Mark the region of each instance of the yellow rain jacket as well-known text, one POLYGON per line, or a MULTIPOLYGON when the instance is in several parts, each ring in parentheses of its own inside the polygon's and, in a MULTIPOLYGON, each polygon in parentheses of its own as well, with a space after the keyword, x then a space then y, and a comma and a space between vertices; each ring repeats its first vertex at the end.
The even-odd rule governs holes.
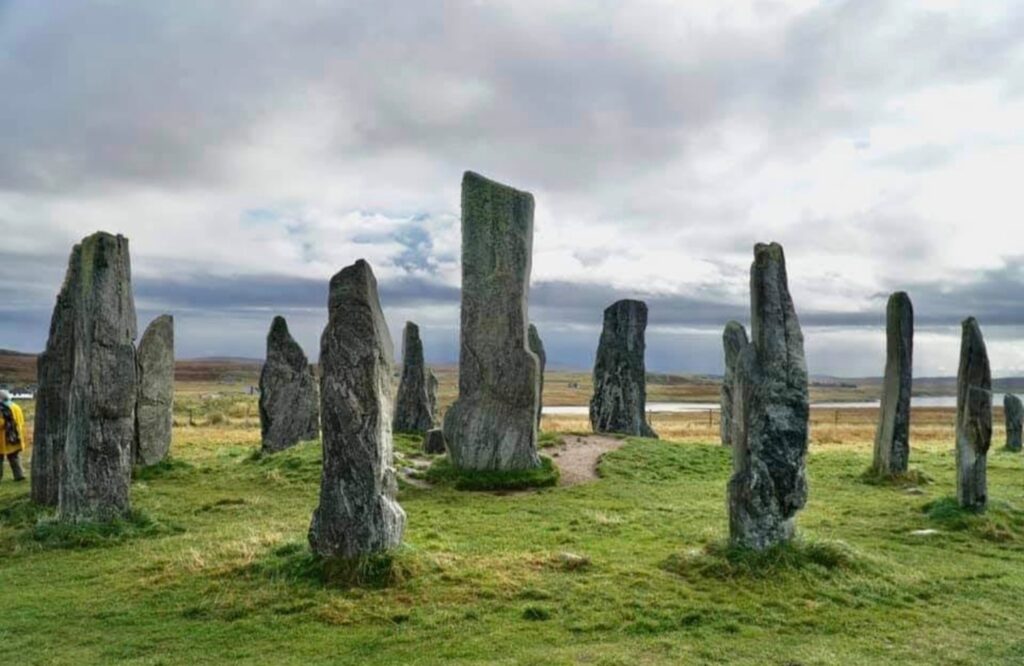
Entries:
POLYGON ((23 449, 26 440, 25 431, 24 415, 20 406, 12 402, 9 406, 19 434, 20 444, 16 444, 12 445, 7 443, 5 433, 5 423, 1 412, 0 414, 0 455, 8 455, 19 452, 23 449))

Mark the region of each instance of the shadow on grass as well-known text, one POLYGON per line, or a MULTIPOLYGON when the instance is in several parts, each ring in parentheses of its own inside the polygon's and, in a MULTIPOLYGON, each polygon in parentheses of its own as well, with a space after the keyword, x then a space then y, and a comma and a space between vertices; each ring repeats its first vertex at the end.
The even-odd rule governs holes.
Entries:
POLYGON ((453 466, 447 458, 441 458, 435 461, 425 473, 424 478, 435 485, 449 485, 458 490, 475 491, 512 491, 555 486, 559 478, 559 472, 550 458, 541 456, 541 466, 533 469, 512 471, 477 471, 461 470, 453 466))
POLYGON ((1024 514, 1005 502, 990 502, 987 508, 981 511, 962 508, 954 497, 944 497, 926 504, 921 508, 928 518, 947 531, 968 532, 983 539, 994 542, 1009 542, 1019 540, 1024 534, 1024 514))
POLYGON ((146 467, 138 466, 133 469, 133 480, 140 481, 149 481, 168 478, 184 478, 196 468, 192 464, 184 461, 172 458, 166 458, 158 463, 146 467))
POLYGON ((858 478, 865 484, 876 486, 887 486, 901 489, 926 485, 933 483, 933 479, 923 471, 915 468, 899 474, 887 474, 873 468, 868 468, 858 478))
POLYGON ((662 565, 665 570, 691 580, 707 579, 728 580, 745 578, 760 579, 780 579, 793 574, 804 576, 827 577, 839 572, 862 570, 866 565, 849 546, 840 542, 823 542, 798 539, 791 542, 777 545, 762 551, 734 546, 725 541, 713 542, 700 549, 669 557, 662 565))
POLYGON ((408 547, 404 546, 388 552, 351 559, 323 558, 313 553, 305 543, 291 542, 275 548, 265 557, 252 563, 239 571, 243 577, 266 579, 271 581, 304 584, 315 587, 381 589, 400 585, 413 576, 416 570, 416 564, 408 547))

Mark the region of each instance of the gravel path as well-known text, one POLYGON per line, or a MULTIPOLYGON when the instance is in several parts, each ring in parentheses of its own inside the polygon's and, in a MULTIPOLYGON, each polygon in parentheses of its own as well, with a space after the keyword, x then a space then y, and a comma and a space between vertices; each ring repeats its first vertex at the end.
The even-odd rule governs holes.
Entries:
POLYGON ((602 455, 622 447, 626 440, 600 435, 579 436, 566 434, 561 445, 544 450, 543 453, 550 456, 561 472, 559 486, 570 486, 598 480, 597 465, 602 455))

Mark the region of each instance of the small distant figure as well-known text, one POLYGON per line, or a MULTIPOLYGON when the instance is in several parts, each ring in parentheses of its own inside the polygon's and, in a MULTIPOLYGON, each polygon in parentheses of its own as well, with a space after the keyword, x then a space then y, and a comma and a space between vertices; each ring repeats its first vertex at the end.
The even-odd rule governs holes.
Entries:
MULTIPOLYGON (((20 406, 13 402, 11 393, 6 390, 0 390, 0 456, 6 457, 11 468, 15 481, 23 481, 25 477, 20 460, 20 454, 24 447, 25 438, 24 415, 20 406)), ((0 458, 0 479, 3 475, 3 465, 2 458, 0 458)))

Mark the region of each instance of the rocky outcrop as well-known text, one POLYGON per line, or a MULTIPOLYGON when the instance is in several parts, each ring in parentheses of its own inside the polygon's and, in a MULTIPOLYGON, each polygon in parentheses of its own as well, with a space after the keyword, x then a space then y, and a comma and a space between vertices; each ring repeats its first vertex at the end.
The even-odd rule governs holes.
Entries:
POLYGON ((992 398, 991 372, 986 347, 979 324, 975 318, 971 317, 962 322, 962 336, 958 377, 958 394, 956 424, 957 496, 961 507, 976 510, 984 509, 987 503, 987 453, 991 444, 992 428, 992 398))
POLYGON ((136 411, 136 434, 135 465, 150 466, 159 463, 168 456, 172 440, 174 383, 174 323, 171 315, 163 315, 152 321, 142 336, 137 352, 139 389, 136 411))
POLYGON ((887 355, 879 422, 876 433, 873 462, 873 470, 878 474, 889 476, 907 473, 909 460, 910 408, 912 384, 912 370, 914 319, 913 308, 909 296, 904 292, 897 292, 890 296, 887 307, 887 355))
POLYGON ((440 455, 446 453, 446 444, 442 429, 431 429, 425 434, 423 442, 424 453, 434 455, 440 455))
POLYGON ((534 197, 467 171, 462 181, 462 293, 458 398, 445 415, 444 430, 452 465, 467 470, 520 470, 538 467, 541 462, 537 453, 538 359, 527 349, 527 304, 532 252, 534 197))
POLYGON ((725 327, 723 334, 724 364, 724 372, 720 395, 720 434, 722 446, 732 446, 733 401, 733 388, 736 362, 741 352, 750 343, 745 329, 739 322, 729 321, 725 327))
POLYGON ((403 368, 396 401, 393 428, 394 432, 410 432, 425 433, 435 425, 436 392, 436 380, 425 364, 423 349, 418 327, 414 322, 407 322, 403 334, 403 368))
POLYGON ((544 376, 546 365, 546 354, 542 340, 536 327, 534 324, 529 324, 528 331, 528 345, 531 352, 537 357, 539 362, 538 383, 537 418, 537 426, 539 430, 542 417, 543 405, 543 398, 544 376))
POLYGON ((734 473, 728 484, 730 539, 734 545, 761 550, 791 539, 795 534, 795 515, 806 504, 807 490, 805 463, 808 441, 808 380, 801 329, 789 291, 783 248, 775 243, 756 245, 751 273, 751 344, 741 351, 735 366, 733 441, 734 473))
POLYGON ((260 390, 259 407, 263 451, 271 453, 283 450, 303 441, 316 439, 319 434, 319 408, 315 377, 306 356, 300 346, 291 336, 285 319, 279 316, 274 318, 267 338, 266 359, 261 372, 259 383, 260 390))
POLYGON ((128 241, 124 237, 99 232, 85 239, 72 255, 72 262, 78 265, 69 270, 69 282, 65 286, 71 306, 71 365, 61 370, 70 372, 64 452, 59 457, 58 517, 65 522, 106 521, 123 517, 130 511, 130 487, 133 447, 135 439, 135 409, 138 396, 137 364, 134 343, 137 333, 136 316, 132 291, 128 241))
POLYGON ((1019 452, 1022 448, 1022 424, 1024 424, 1024 404, 1018 396, 1006 393, 1004 396, 1004 409, 1007 439, 1006 442, 1006 448, 1011 451, 1019 452))
POLYGON ((593 430, 598 433, 614 433, 653 438, 657 436, 646 420, 645 332, 647 324, 647 307, 643 302, 635 300, 619 300, 604 311, 603 328, 597 352, 593 375, 594 391, 589 410, 590 419, 593 430))
POLYGON ((329 319, 321 340, 321 405, 323 420, 323 467, 319 501, 309 529, 309 542, 313 551, 323 557, 350 559, 394 548, 401 543, 406 521, 405 513, 396 500, 397 484, 393 460, 392 421, 393 401, 392 392, 393 346, 379 302, 376 281, 369 264, 360 260, 335 275, 330 284, 329 319))

